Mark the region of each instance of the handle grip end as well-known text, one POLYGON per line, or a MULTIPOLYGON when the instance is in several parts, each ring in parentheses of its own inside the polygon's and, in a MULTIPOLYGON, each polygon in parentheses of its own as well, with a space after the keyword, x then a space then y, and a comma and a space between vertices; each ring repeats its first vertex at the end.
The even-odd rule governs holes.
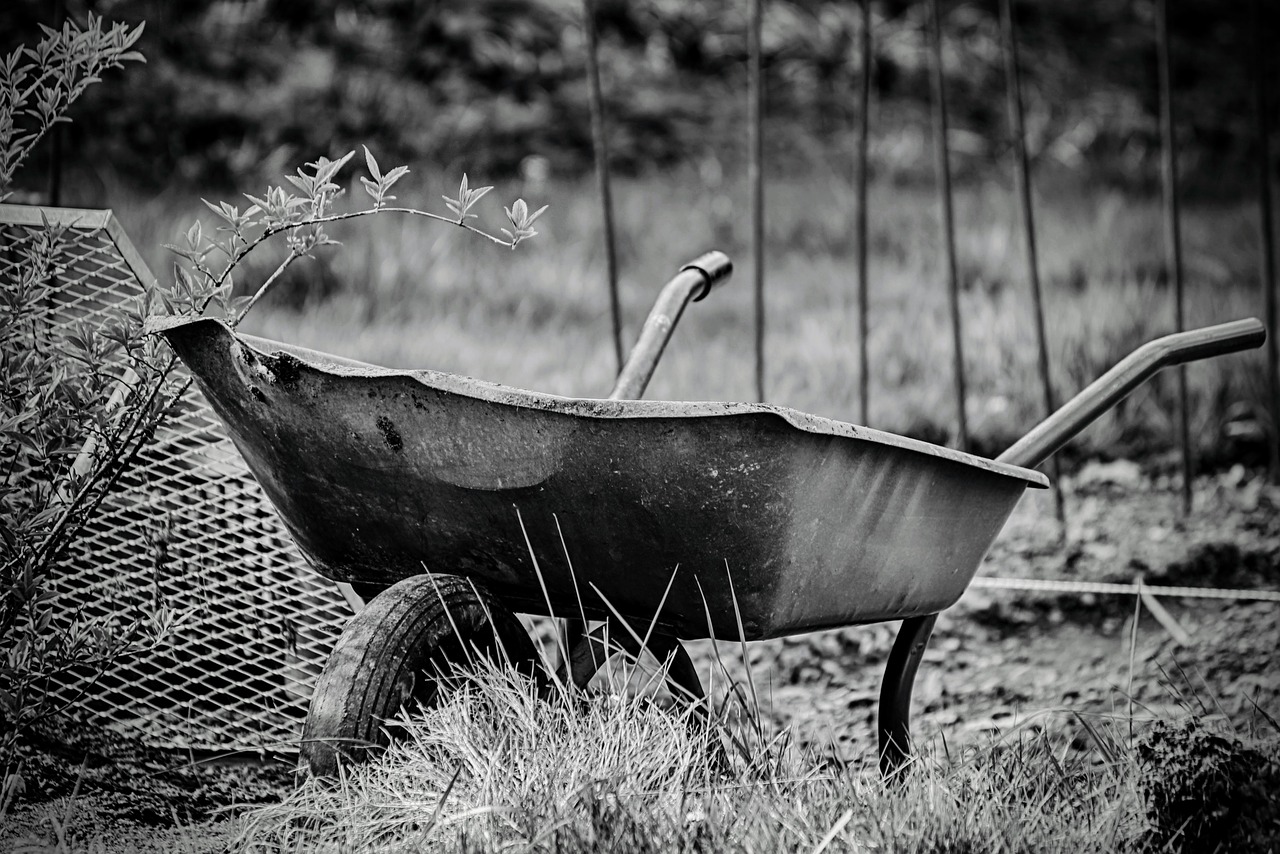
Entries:
POLYGON ((702 288, 698 294, 691 298, 694 302, 702 300, 716 287, 730 278, 733 270, 733 263, 726 254, 717 250, 713 250, 702 255, 681 267, 680 272, 692 270, 701 273, 705 280, 702 288))

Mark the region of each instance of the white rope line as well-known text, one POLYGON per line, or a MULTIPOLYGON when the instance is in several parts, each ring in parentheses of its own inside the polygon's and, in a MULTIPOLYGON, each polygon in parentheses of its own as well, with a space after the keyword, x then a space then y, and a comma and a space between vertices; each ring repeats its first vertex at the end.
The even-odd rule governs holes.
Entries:
POLYGON ((978 576, 973 579, 970 586, 991 589, 1025 590, 1076 593, 1135 595, 1143 593, 1159 597, 1247 600, 1280 602, 1280 591, 1168 586, 1057 580, 1010 578, 987 576, 978 576))

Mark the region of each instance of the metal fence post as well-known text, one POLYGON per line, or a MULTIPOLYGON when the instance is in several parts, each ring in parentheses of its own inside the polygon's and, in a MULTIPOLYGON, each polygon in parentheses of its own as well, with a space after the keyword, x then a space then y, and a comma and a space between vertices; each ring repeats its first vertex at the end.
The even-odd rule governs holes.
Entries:
MULTIPOLYGON (((1175 320, 1176 332, 1185 330, 1185 308, 1178 191, 1177 156, 1174 113, 1171 88, 1171 66, 1169 45, 1167 0, 1157 0, 1157 42, 1161 111, 1162 157, 1162 177, 1166 264, 1173 283, 1175 295, 1175 320)), ((1186 366, 1178 366, 1179 413, 1179 433, 1182 455, 1183 482, 1182 489, 1184 513, 1190 514, 1192 502, 1193 459, 1190 441, 1186 366)))
POLYGON ((952 184, 947 145, 947 110, 942 53, 940 0, 930 0, 932 60, 933 117, 936 169, 939 182, 939 203, 946 263, 950 314, 953 341, 954 381, 957 415, 958 446, 963 450, 969 449, 961 320, 959 301, 959 280, 956 255, 952 193, 952 184))
POLYGON ((1262 31, 1261 0, 1252 0, 1255 117, 1258 137, 1258 198, 1260 218, 1262 262, 1262 286, 1264 297, 1266 326, 1270 332, 1267 343, 1267 403, 1270 415, 1270 428, 1268 432, 1268 472, 1271 482, 1280 482, 1280 363, 1280 345, 1277 341, 1277 304, 1274 229, 1271 194, 1270 126, 1269 126, 1266 52, 1268 47, 1262 31))
POLYGON ((857 244, 859 335, 859 413, 861 424, 869 424, 869 392, 870 376, 868 352, 869 348, 868 209, 869 112, 872 64, 872 50, 870 0, 861 0, 861 76, 857 155, 857 214, 856 218, 857 244))
MULTIPOLYGON (((1048 417, 1057 409, 1052 384, 1044 315, 1029 167, 1026 143, 1015 20, 1012 0, 1001 0, 1000 6, 1006 75, 1006 89, 1011 139, 1013 144, 1016 188, 1020 209, 1028 278, 1030 287, 1038 351, 1038 367, 1040 375, 1044 416, 1048 417)), ((1066 515, 1060 479, 1060 466, 1055 455, 1049 461, 1058 520, 1065 534, 1066 515)))
POLYGON ((762 32, 763 0, 751 0, 748 45, 749 58, 748 93, 750 147, 748 176, 752 195, 752 246, 753 254, 756 374, 755 378, 757 399, 762 403, 765 399, 765 369, 764 346, 765 339, 764 302, 764 241, 763 123, 764 101, 762 63, 762 32))
POLYGON ((596 28, 594 0, 583 0, 584 28, 586 39, 594 161, 601 200, 613 340, 617 372, 621 371, 624 360, 615 231, 611 190, 605 114, 598 60, 598 37, 596 28))

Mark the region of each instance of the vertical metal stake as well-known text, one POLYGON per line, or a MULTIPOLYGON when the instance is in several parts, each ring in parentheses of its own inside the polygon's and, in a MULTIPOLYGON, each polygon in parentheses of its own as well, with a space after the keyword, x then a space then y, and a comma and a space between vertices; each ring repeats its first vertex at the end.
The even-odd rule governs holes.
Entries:
POLYGON ((959 280, 956 256, 952 194, 952 185, 947 146, 947 110, 942 58, 941 21, 938 0, 930 0, 931 36, 933 58, 932 71, 934 142, 936 165, 939 182, 939 200, 948 276, 948 292, 953 342, 954 380, 957 413, 958 445, 963 450, 969 449, 961 320, 959 304, 959 280))
POLYGON ((869 349, 868 212, 868 182, 869 111, 872 62, 872 50, 870 0, 862 0, 861 11, 861 78, 857 153, 858 167, 856 232, 857 244, 859 335, 859 366, 860 422, 864 425, 869 424, 869 389, 870 377, 868 353, 869 349))
POLYGON ((1268 433, 1268 471, 1271 482, 1280 482, 1280 363, 1280 345, 1277 341, 1277 303, 1274 234, 1271 194, 1271 165, 1270 161, 1266 53, 1269 46, 1264 39, 1260 0, 1252 0, 1255 116, 1258 136, 1259 196, 1262 261, 1262 286, 1264 295, 1266 326, 1270 332, 1267 342, 1267 378, 1268 386, 1267 403, 1269 407, 1271 427, 1268 433))
MULTIPOLYGON (((49 132, 50 155, 47 192, 48 204, 52 206, 59 206, 61 202, 61 193, 63 158, 63 129, 61 123, 55 123, 49 132)), ((61 30, 66 17, 65 0, 54 0, 53 7, 53 29, 61 30)))
MULTIPOLYGON (((1174 130, 1175 123, 1171 90, 1171 68, 1167 19, 1167 0, 1157 0, 1157 41, 1161 110, 1162 158, 1162 178, 1166 259, 1166 264, 1173 279, 1175 294, 1175 320, 1176 332, 1185 330, 1185 309, 1178 195, 1177 154, 1174 130)), ((1183 480, 1182 491, 1184 515, 1190 513, 1192 501, 1193 462, 1190 441, 1186 366, 1178 366, 1179 408, 1179 430, 1182 455, 1183 480)))
MULTIPOLYGON (((1002 0, 1000 5, 1006 74, 1006 88, 1010 126, 1015 158, 1015 182, 1020 204, 1025 253, 1031 292, 1038 351, 1038 361, 1045 418, 1057 409, 1051 379, 1042 296, 1027 150, 1026 144, 1015 24, 1012 0, 1002 0)), ((1065 537, 1066 523, 1064 500, 1060 482, 1060 465, 1055 455, 1049 461, 1058 520, 1065 537)))
POLYGON ((613 339, 616 365, 615 374, 620 371, 624 362, 620 301, 619 296, 615 233, 609 169, 609 160, 604 107, 598 62, 598 38, 596 29, 594 0, 583 0, 584 24, 587 46, 587 60, 595 169, 601 198, 613 339))
POLYGON ((752 196, 752 239, 754 278, 755 342, 756 366, 756 397, 761 402, 765 401, 764 325, 764 239, 763 126, 764 100, 762 73, 762 44, 761 40, 763 5, 762 0, 751 0, 748 44, 749 56, 748 96, 750 137, 749 174, 752 196))

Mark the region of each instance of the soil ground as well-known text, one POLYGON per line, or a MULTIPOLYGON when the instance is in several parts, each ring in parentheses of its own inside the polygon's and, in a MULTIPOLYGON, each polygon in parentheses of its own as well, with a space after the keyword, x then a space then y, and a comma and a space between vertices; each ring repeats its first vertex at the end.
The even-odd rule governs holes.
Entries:
MULTIPOLYGON (((1097 725, 1195 714, 1222 718, 1242 734, 1277 738, 1280 697, 1280 603, 1193 598, 1160 600, 1176 624, 1171 631, 1144 606, 1135 613, 1135 596, 1028 593, 973 586, 940 620, 916 682, 913 721, 917 738, 954 746, 1030 729, 1063 733, 1084 748, 1088 741, 1083 717, 1097 725)), ((1192 513, 1184 517, 1176 477, 1141 471, 1135 463, 1090 464, 1065 481, 1067 520, 1065 547, 1050 493, 1030 494, 1015 512, 979 573, 984 576, 1132 583, 1139 574, 1146 584, 1280 590, 1280 490, 1240 467, 1197 480, 1192 513)), ((27 799, 0 829, 0 850, 55 850, 59 831, 73 851, 220 851, 230 838, 237 807, 274 798, 293 782, 292 763, 284 761, 193 762, 190 756, 130 746, 72 725, 33 752, 27 799)), ((750 645, 749 659, 766 718, 790 729, 796 741, 834 763, 863 764, 873 760, 879 678, 897 626, 882 623, 750 645)), ((693 644, 694 655, 705 675, 716 665, 707 644, 693 644)), ((742 675, 741 663, 727 646, 720 652, 729 672, 742 675)))

